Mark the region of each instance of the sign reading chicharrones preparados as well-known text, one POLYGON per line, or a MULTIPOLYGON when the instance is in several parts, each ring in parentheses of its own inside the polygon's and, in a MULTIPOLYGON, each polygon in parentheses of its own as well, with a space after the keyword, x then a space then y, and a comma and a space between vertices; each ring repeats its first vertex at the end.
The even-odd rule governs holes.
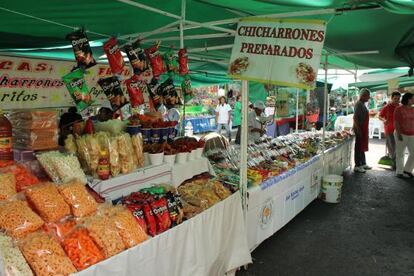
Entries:
POLYGON ((230 62, 229 71, 230 76, 236 79, 256 81, 258 82, 309 89, 313 88, 315 84, 325 37, 326 25, 324 21, 318 20, 294 19, 258 18, 246 18, 241 20, 238 25, 230 62))

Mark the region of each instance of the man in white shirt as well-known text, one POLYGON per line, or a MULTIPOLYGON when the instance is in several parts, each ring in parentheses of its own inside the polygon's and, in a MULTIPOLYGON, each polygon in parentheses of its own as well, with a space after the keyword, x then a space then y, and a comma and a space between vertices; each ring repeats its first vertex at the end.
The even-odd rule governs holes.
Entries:
POLYGON ((226 101, 225 97, 220 97, 219 101, 219 105, 216 107, 215 111, 216 113, 217 131, 220 135, 223 126, 225 127, 227 136, 230 143, 231 139, 230 121, 231 119, 231 109, 230 105, 227 104, 226 101))
POLYGON ((260 118, 265 108, 265 104, 261 101, 256 101, 254 104, 254 110, 249 113, 248 118, 248 122, 249 134, 248 136, 249 142, 253 142, 257 140, 266 133, 266 131, 263 127, 263 125, 261 122, 260 118))

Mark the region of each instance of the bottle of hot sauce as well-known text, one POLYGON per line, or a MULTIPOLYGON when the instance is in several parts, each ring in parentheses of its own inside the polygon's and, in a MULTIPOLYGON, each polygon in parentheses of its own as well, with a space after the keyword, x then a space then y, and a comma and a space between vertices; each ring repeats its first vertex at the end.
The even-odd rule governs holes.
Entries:
POLYGON ((5 116, 2 110, 0 108, 0 167, 4 167, 13 164, 13 160, 12 137, 12 126, 10 122, 5 116))
POLYGON ((110 168, 108 152, 106 150, 102 150, 100 153, 100 157, 99 159, 97 171, 98 177, 102 180, 106 180, 109 178, 110 174, 110 168))

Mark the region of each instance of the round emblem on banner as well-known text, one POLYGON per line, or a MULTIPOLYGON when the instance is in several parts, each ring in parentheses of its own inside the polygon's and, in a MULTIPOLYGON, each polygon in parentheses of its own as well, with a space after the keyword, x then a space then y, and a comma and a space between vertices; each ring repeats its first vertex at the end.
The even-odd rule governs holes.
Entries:
POLYGON ((273 201, 272 199, 268 199, 261 210, 260 215, 260 224, 263 229, 267 228, 268 226, 272 220, 273 210, 273 201))

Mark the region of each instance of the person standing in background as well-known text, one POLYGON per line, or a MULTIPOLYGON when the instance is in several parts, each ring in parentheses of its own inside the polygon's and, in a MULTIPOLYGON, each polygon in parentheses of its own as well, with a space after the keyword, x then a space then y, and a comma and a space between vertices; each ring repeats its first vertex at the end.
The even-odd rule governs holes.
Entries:
POLYGON ((223 96, 219 98, 219 103, 215 109, 216 115, 217 129, 217 133, 220 134, 223 127, 224 126, 226 130, 226 134, 228 138, 229 142, 231 142, 231 132, 230 127, 231 113, 231 109, 230 105, 226 103, 226 100, 224 96, 223 96))
POLYGON ((400 101, 401 95, 398 91, 394 91, 391 96, 391 101, 382 108, 379 114, 379 118, 384 124, 384 129, 386 141, 386 144, 388 155, 393 161, 393 169, 396 170, 396 144, 394 134, 395 127, 394 126, 394 113, 396 108, 400 105, 400 101))
POLYGON ((255 102, 253 108, 254 108, 248 115, 248 127, 249 131, 248 136, 248 141, 253 142, 259 139, 266 133, 266 131, 263 127, 263 125, 260 119, 265 108, 265 104, 261 101, 260 100, 255 102))
POLYGON ((396 149, 396 176, 400 178, 412 178, 413 176, 412 172, 414 168, 414 109, 412 106, 414 103, 414 95, 411 93, 405 93, 403 96, 401 101, 402 105, 397 107, 394 114, 395 135, 396 149), (409 155, 404 167, 405 151, 406 147, 408 149, 409 155))
POLYGON ((369 112, 365 104, 370 100, 370 90, 363 88, 360 92, 360 97, 355 106, 354 116, 353 118, 354 124, 353 128, 356 136, 355 141, 355 153, 354 151, 355 166, 354 171, 359 173, 363 173, 373 168, 366 164, 366 158, 364 153, 368 151, 369 137, 369 112))
POLYGON ((73 134, 73 128, 75 123, 82 122, 83 120, 82 116, 78 113, 77 112, 77 108, 73 106, 69 108, 67 112, 61 115, 59 122, 59 131, 60 129, 59 136, 59 140, 58 138, 59 145, 63 146, 65 140, 69 134, 73 134))
POLYGON ((233 127, 237 127, 237 131, 235 143, 238 144, 240 144, 241 129, 241 115, 242 117, 241 111, 242 113, 241 95, 238 95, 236 99, 236 101, 234 105, 233 120, 233 127))

